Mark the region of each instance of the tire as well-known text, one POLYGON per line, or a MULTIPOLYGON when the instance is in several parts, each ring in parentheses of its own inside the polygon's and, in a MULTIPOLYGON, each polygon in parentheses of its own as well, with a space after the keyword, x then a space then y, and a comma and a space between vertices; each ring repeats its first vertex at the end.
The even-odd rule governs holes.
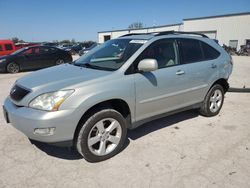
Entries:
POLYGON ((18 64, 13 62, 9 63, 6 67, 6 71, 9 73, 18 73, 20 70, 20 68, 18 64))
POLYGON ((62 59, 57 59, 59 60, 56 60, 55 64, 58 65, 64 64, 66 62, 62 59))
POLYGON ((223 105, 224 99, 224 88, 220 85, 218 84, 214 84, 210 89, 207 94, 199 111, 204 116, 209 117, 216 116, 220 111, 223 105))
POLYGON ((87 161, 92 162, 99 162, 108 159, 112 157, 120 152, 124 144, 126 138, 127 132, 126 122, 123 116, 118 112, 112 109, 101 109, 95 113, 86 120, 88 121, 83 122, 79 131, 77 135, 76 140, 75 146, 77 150, 87 161))

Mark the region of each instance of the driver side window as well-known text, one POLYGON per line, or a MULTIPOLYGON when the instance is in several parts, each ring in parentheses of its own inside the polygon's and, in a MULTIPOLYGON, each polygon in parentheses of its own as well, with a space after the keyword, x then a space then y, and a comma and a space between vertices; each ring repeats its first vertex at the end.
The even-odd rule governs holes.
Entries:
POLYGON ((28 49, 22 53, 24 54, 22 55, 31 55, 32 53, 32 48, 28 49))
POLYGON ((143 51, 141 55, 136 59, 135 64, 136 68, 141 60, 146 59, 153 59, 157 60, 159 69, 168 67, 173 66, 179 64, 178 62, 177 53, 177 46, 175 40, 169 39, 164 39, 156 41, 153 43, 143 51))

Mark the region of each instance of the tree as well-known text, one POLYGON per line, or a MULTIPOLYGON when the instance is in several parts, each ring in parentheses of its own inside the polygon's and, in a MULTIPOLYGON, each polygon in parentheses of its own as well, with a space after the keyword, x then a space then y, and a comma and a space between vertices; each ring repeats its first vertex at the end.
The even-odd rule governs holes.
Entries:
POLYGON ((88 48, 95 43, 97 42, 91 41, 84 41, 83 43, 82 41, 82 46, 86 47, 87 48, 88 48))
POLYGON ((65 39, 67 40, 63 40, 59 43, 64 43, 69 44, 70 42, 70 40, 69 40, 65 39))
POLYGON ((130 29, 139 29, 143 28, 143 23, 141 22, 135 22, 131 24, 127 27, 130 29))
POLYGON ((11 40, 15 43, 24 43, 26 41, 22 40, 21 40, 17 37, 12 37, 11 40))

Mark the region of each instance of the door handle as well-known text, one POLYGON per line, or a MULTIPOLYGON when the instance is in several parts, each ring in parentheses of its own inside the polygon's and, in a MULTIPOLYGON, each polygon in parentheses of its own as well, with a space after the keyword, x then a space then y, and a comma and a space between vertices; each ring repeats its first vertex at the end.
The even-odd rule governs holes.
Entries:
POLYGON ((215 64, 211 64, 211 68, 217 68, 217 65, 215 64))
POLYGON ((178 70, 176 73, 176 75, 181 75, 185 74, 185 71, 181 70, 178 70))

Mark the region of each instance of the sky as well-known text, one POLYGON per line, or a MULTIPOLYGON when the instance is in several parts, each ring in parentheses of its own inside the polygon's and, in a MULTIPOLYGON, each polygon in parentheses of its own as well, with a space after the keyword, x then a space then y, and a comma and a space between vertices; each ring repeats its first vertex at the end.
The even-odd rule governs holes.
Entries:
POLYGON ((209 0, 205 1, 197 0, 188 0, 184 1, 176 0, 156 0, 152 1, 142 0, 104 0, 106 1, 96 0, 0 0, 0 11, 1 15, 0 22, 0 39, 6 39, 14 37, 31 42, 36 42, 71 39, 78 41, 92 40, 97 41, 98 31, 102 31, 118 29, 126 29, 131 23, 138 22, 142 22, 147 27, 180 23, 186 18, 190 18, 226 14, 244 12, 250 12, 250 0, 209 0))

